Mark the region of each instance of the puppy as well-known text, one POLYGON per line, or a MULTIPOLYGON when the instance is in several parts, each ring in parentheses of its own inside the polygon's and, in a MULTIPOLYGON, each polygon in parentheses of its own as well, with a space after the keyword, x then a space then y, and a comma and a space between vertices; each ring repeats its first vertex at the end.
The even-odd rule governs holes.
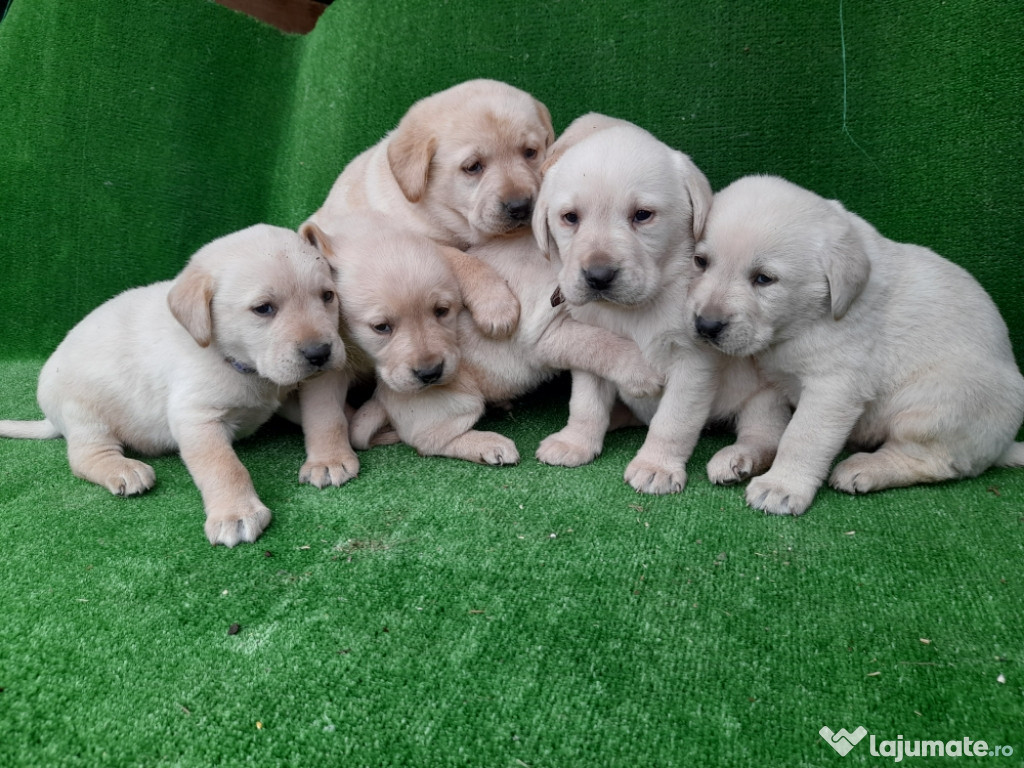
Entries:
POLYGON ((152 456, 178 450, 202 494, 206 517, 205 531, 210 543, 229 546, 255 540, 269 523, 272 514, 256 495, 249 474, 232 449, 232 440, 250 435, 274 413, 284 395, 310 376, 345 364, 345 350, 338 333, 338 304, 328 263, 292 231, 258 224, 214 241, 196 252, 178 278, 123 292, 100 306, 75 326, 44 365, 38 383, 38 401, 46 419, 34 422, 0 421, 0 436, 28 438, 66 438, 72 473, 124 497, 145 492, 156 483, 150 465, 124 455, 125 448, 152 456))
MULTIPOLYGON (((573 124, 553 148, 550 153, 558 158, 545 175, 532 226, 539 243, 559 266, 558 285, 574 319, 634 339, 651 365, 666 377, 661 397, 642 397, 620 390, 623 401, 640 421, 650 425, 645 442, 625 471, 625 480, 639 492, 658 494, 680 492, 686 483, 686 463, 705 424, 710 420, 735 421, 740 440, 716 454, 708 466, 709 477, 716 483, 738 482, 769 467, 789 412, 779 393, 763 385, 750 361, 728 359, 689 337, 683 306, 693 269, 692 254, 695 240, 701 234, 713 194, 707 180, 686 155, 673 150, 637 126, 603 116, 585 115, 583 128, 573 124)), ((537 452, 538 460, 551 464, 577 467, 599 455, 617 391, 613 382, 582 374, 574 376, 568 425, 543 441, 537 452)))
POLYGON ((379 383, 372 399, 361 407, 351 421, 352 444, 358 449, 393 440, 379 434, 389 424, 397 437, 424 455, 440 455, 487 464, 515 464, 520 458, 514 442, 499 434, 472 430, 489 403, 505 402, 524 394, 562 370, 579 368, 616 381, 623 389, 641 396, 660 390, 660 375, 648 366, 634 343, 601 329, 582 325, 570 318, 563 307, 554 307, 549 299, 556 276, 529 232, 471 249, 472 256, 492 266, 509 283, 524 309, 515 335, 501 341, 484 336, 462 309, 458 285, 444 256, 445 247, 412 232, 399 230, 386 218, 364 215, 343 220, 341 232, 329 236, 312 223, 301 230, 335 264, 339 288, 344 290, 343 315, 350 338, 374 359, 379 383))
MULTIPOLYGON (((550 115, 545 105, 517 88, 492 80, 471 80, 425 98, 413 105, 395 128, 383 140, 355 158, 338 177, 322 207, 308 220, 326 232, 338 232, 338 219, 349 213, 370 209, 384 213, 395 222, 437 242, 461 249, 528 229, 545 153, 554 138, 550 115)), ((511 335, 518 317, 518 305, 500 278, 478 261, 466 257, 460 250, 446 251, 468 308, 484 333, 500 337, 511 335)))
POLYGON ((835 489, 855 493, 976 475, 993 465, 1024 466, 1024 444, 1013 442, 1024 415, 1024 381, 1015 363, 1005 325, 989 296, 967 272, 924 247, 893 242, 841 206, 777 177, 746 177, 718 193, 693 259, 697 270, 689 300, 689 324, 694 335, 709 347, 737 357, 754 355, 762 372, 784 390, 796 409, 770 471, 748 484, 747 503, 768 513, 800 515, 808 508, 844 443, 859 451, 834 467, 830 482, 835 489))

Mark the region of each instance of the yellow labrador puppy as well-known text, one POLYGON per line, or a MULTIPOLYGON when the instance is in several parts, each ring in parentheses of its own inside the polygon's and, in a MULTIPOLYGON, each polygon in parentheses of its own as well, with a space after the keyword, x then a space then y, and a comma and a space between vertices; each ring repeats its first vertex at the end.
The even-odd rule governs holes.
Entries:
POLYGON ((328 263, 291 231, 260 224, 213 241, 195 253, 176 279, 126 291, 101 305, 74 327, 42 368, 37 397, 46 419, 34 422, 0 421, 1 436, 43 439, 65 436, 72 473, 124 497, 145 492, 155 484, 155 475, 150 465, 124 455, 125 447, 151 456, 178 450, 202 494, 206 515, 205 531, 210 543, 230 546, 255 540, 270 522, 271 513, 256 495, 250 476, 233 451, 232 441, 251 434, 275 412, 283 396, 308 377, 345 364, 345 350, 337 331, 338 305, 328 263))
POLYGON ((976 475, 993 465, 1024 466, 1024 444, 1013 442, 1024 415, 1024 381, 1015 363, 1005 324, 988 295, 966 271, 925 248, 887 240, 862 219, 839 205, 777 177, 743 177, 717 194, 704 233, 693 258, 699 274, 691 286, 689 323, 695 336, 712 348, 733 356, 754 356, 763 373, 783 388, 796 409, 770 471, 750 482, 746 495, 749 505, 770 513, 799 515, 807 509, 845 443, 861 451, 840 462, 831 473, 831 485, 849 494, 976 475))
POLYGON ((633 342, 602 329, 578 323, 549 301, 556 275, 529 233, 475 247, 471 252, 507 280, 524 309, 514 336, 500 340, 485 337, 463 311, 459 288, 443 252, 448 248, 412 232, 398 229, 386 218, 366 214, 345 219, 339 232, 328 235, 310 223, 301 230, 334 264, 343 297, 342 308, 347 334, 374 360, 379 384, 372 399, 361 407, 351 421, 352 445, 361 449, 392 440, 379 434, 389 424, 397 438, 426 455, 440 455, 488 464, 514 464, 520 459, 514 442, 500 434, 472 430, 488 404, 504 402, 525 394, 563 369, 584 369, 613 380, 626 391, 642 397, 660 391, 661 377, 645 361, 633 342))
MULTIPOLYGON (((393 131, 349 163, 337 179, 322 207, 308 219, 326 232, 338 231, 338 219, 349 213, 370 209, 382 212, 398 224, 445 245, 461 249, 528 229, 546 150, 555 137, 547 107, 527 93, 502 82, 482 79, 468 81, 422 99, 411 107, 393 131)), ((485 333, 499 337, 512 333, 518 316, 518 306, 501 279, 480 262, 465 256, 459 249, 445 252, 456 274, 468 309, 485 333)))
MULTIPOLYGON (((708 181, 686 155, 670 148, 634 124, 587 114, 582 128, 572 124, 563 135, 573 143, 563 148, 561 137, 550 152, 558 158, 545 175, 534 218, 534 235, 559 266, 558 286, 574 319, 633 339, 666 381, 662 396, 639 397, 620 388, 618 393, 635 416, 650 427, 644 444, 626 469, 625 480, 639 492, 662 494, 681 491, 686 481, 686 462, 708 420, 735 421, 740 440, 716 454, 708 465, 709 478, 718 483, 738 482, 769 467, 789 412, 780 395, 762 383, 750 361, 730 359, 691 339, 684 317, 684 301, 693 269, 692 256, 695 239, 701 235, 712 197, 708 181)), ((616 395, 616 383, 590 375, 574 375, 568 426, 543 441, 536 456, 548 464, 575 466, 591 461, 600 453, 616 395)))

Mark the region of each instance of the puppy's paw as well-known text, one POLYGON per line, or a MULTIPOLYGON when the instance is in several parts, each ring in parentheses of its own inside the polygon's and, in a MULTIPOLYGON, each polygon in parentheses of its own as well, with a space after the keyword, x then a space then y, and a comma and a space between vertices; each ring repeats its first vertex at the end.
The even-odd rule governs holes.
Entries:
POLYGON ((488 436, 486 441, 479 446, 480 463, 496 466, 515 465, 519 463, 520 457, 517 447, 512 440, 496 433, 481 433, 488 436))
POLYGON ((540 444, 535 455, 540 462, 555 466, 576 467, 591 463, 600 453, 600 445, 595 446, 570 434, 566 434, 566 429, 545 438, 540 444))
POLYGON ((638 398, 655 397, 661 395, 665 382, 664 376, 641 359, 641 363, 621 375, 616 383, 620 390, 629 397, 638 398))
POLYGON ((241 542, 254 542, 269 524, 271 519, 271 512, 257 497, 240 499, 228 509, 208 510, 205 528, 206 536, 212 545, 222 544, 230 548, 241 542))
POLYGON ((299 477, 300 483, 309 484, 321 489, 330 486, 341 486, 358 475, 360 465, 358 457, 352 452, 340 453, 336 456, 320 460, 307 460, 300 469, 299 477))
POLYGON ((829 481, 830 485, 837 490, 852 494, 866 493, 884 488, 891 487, 891 469, 874 454, 868 453, 857 453, 842 461, 834 468, 829 481))
POLYGON ((734 444, 725 447, 716 453, 709 461, 707 467, 708 478, 712 483, 720 485, 731 485, 747 481, 755 472, 755 458, 750 451, 741 446, 734 444))
POLYGON ((151 466, 143 462, 128 458, 117 459, 116 465, 111 467, 102 484, 113 494, 119 496, 129 496, 141 494, 149 490, 155 485, 156 479, 155 472, 151 466))
POLYGON ((804 513, 812 503, 816 492, 816 486, 798 482, 784 482, 770 471, 764 475, 755 478, 747 485, 746 496, 747 503, 752 507, 763 511, 769 514, 798 516, 804 513))
POLYGON ((496 339, 510 338, 518 326, 520 314, 520 302, 505 283, 495 281, 476 288, 471 299, 467 296, 467 304, 475 325, 485 336, 496 339))
POLYGON ((687 479, 685 463, 673 461, 654 461, 638 455, 627 466, 624 477, 625 481, 639 493, 658 495, 678 493, 684 489, 687 479))

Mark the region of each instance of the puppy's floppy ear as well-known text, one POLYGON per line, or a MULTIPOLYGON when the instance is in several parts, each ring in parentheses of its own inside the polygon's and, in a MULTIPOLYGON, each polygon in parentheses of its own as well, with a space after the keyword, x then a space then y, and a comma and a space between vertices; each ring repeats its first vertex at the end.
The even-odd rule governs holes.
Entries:
POLYGON ((206 269, 194 263, 190 263, 178 276, 171 287, 167 299, 170 310, 179 323, 184 327, 201 347, 209 347, 213 337, 212 302, 214 296, 215 282, 213 275, 206 269))
POLYGON ((691 202, 693 235, 695 240, 701 239, 713 198, 713 193, 710 183, 704 174, 692 161, 688 156, 681 152, 676 152, 676 163, 685 185, 691 202))
POLYGON ((866 252, 864 242, 854 228, 850 220, 851 214, 841 205, 835 201, 827 201, 838 215, 830 224, 831 231, 821 250, 823 267, 830 291, 832 315, 836 321, 842 318, 867 284, 871 269, 871 264, 866 252))
POLYGON ((329 257, 335 255, 330 238, 322 231, 318 225, 310 220, 300 226, 298 233, 302 239, 314 247, 322 254, 329 257))
POLYGON ((425 194, 429 178, 430 165, 437 148, 438 140, 431 130, 417 120, 410 120, 408 115, 392 133, 389 138, 387 148, 387 157, 392 174, 406 198, 413 203, 418 202, 425 194))
POLYGON ((534 104, 538 114, 538 118, 545 130, 545 148, 550 147, 555 139, 555 135, 549 109, 547 108, 545 104, 534 98, 534 104))
POLYGON ((552 258, 560 260, 560 255, 557 244, 548 225, 548 213, 549 207, 548 196, 545 192, 544 184, 542 183, 541 189, 535 202, 532 220, 532 229, 537 245, 549 262, 552 258))

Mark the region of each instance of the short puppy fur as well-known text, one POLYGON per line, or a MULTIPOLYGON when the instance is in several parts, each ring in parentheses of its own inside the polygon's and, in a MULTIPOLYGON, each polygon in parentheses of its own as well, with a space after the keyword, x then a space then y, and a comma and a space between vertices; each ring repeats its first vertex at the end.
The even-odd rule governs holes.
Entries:
POLYGON ((155 475, 150 465, 124 455, 125 448, 151 456, 178 450, 202 494, 206 517, 205 530, 210 543, 230 546, 255 540, 270 522, 271 512, 256 495, 250 476, 233 451, 232 441, 251 434, 274 413, 284 396, 309 377, 344 364, 345 350, 338 333, 338 304, 328 263, 292 231, 260 224, 213 241, 195 253, 177 279, 129 290, 104 303, 75 326, 44 365, 38 383, 38 401, 46 419, 34 422, 0 421, 0 436, 66 439, 72 473, 124 497, 145 492, 155 484, 155 475))
POLYGON ((555 282, 553 271, 529 233, 471 248, 471 254, 494 268, 511 286, 524 309, 516 332, 510 339, 498 340, 484 336, 462 309, 458 285, 443 254, 447 247, 395 226, 384 218, 364 215, 343 220, 341 232, 329 236, 311 224, 302 230, 333 261, 344 293, 343 314, 348 334, 375 361, 378 383, 374 397, 360 408, 351 421, 352 444, 359 449, 388 440, 380 431, 390 424, 396 437, 424 455, 436 455, 495 465, 518 463, 519 454, 513 441, 497 433, 472 430, 488 404, 508 401, 524 394, 562 370, 583 368, 613 379, 625 390, 643 396, 660 390, 660 376, 646 364, 635 343, 608 332, 574 322, 562 307, 551 306, 550 295, 555 282))
MULTIPOLYGON (((554 135, 548 108, 529 94, 499 81, 481 79, 464 82, 420 100, 411 107, 393 131, 349 163, 337 179, 322 207, 308 219, 326 232, 338 231, 337 219, 356 211, 377 210, 402 226, 442 244, 461 249, 527 230, 541 179, 540 168, 554 135)), ((469 310, 485 334, 501 337, 511 334, 518 319, 518 305, 500 278, 480 262, 466 257, 460 249, 446 252, 469 310)))
POLYGON ((773 514, 802 514, 810 505, 844 444, 859 452, 837 464, 829 481, 835 489, 855 493, 976 475, 993 465, 1024 465, 1024 444, 1013 442, 1024 417, 1024 381, 1015 363, 1007 329, 990 297, 966 271, 924 247, 894 242, 844 207, 777 177, 753 176, 736 181, 717 195, 694 258, 697 271, 690 293, 689 324, 695 337, 710 347, 737 357, 754 356, 763 373, 785 391, 796 410, 770 471, 750 482, 746 495, 749 505, 773 514))
MULTIPOLYGON (((640 397, 620 389, 618 393, 635 416, 649 427, 645 442, 625 471, 625 480, 639 492, 661 494, 681 491, 686 483, 686 462, 708 420, 735 422, 740 439, 714 456, 707 469, 714 483, 738 482, 767 469, 789 414, 780 394, 763 384, 750 360, 731 360, 690 338, 684 306, 691 273, 694 242, 701 235, 712 199, 709 182, 686 155, 670 148, 636 125, 592 113, 570 126, 549 152, 556 160, 546 172, 532 225, 538 241, 559 267, 558 284, 574 319, 633 339, 666 382, 662 396, 640 397)), ((616 396, 615 383, 585 374, 574 376, 568 425, 543 441, 537 452, 539 461, 573 467, 591 461, 600 453, 616 396)))

